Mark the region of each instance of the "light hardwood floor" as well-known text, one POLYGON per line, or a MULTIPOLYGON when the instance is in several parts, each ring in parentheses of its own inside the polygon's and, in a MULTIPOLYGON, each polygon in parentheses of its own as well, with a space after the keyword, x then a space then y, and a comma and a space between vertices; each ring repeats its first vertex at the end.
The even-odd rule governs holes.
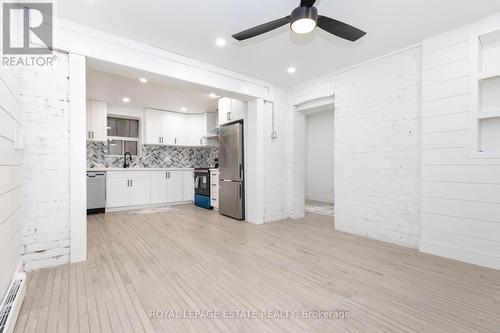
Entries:
POLYGON ((29 274, 28 289, 15 332, 312 332, 448 332, 459 333, 500 332, 500 272, 423 254, 416 251, 335 231, 331 217, 312 215, 300 220, 279 222, 259 226, 235 221, 193 206, 179 206, 177 212, 149 215, 118 213, 92 216, 88 220, 89 260, 83 263, 36 271, 29 274), (304 319, 299 313, 291 318, 267 319, 259 313, 256 319, 150 319, 150 310, 173 310, 182 311, 191 309, 223 311, 229 309, 240 310, 349 310, 350 319, 304 319))

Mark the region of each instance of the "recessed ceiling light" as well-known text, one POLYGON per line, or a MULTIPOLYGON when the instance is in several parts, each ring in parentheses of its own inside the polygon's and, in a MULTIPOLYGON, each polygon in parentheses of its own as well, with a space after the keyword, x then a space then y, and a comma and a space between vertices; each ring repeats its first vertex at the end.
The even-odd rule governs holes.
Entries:
POLYGON ((183 112, 187 111, 187 108, 186 107, 182 107, 181 109, 183 112))
POLYGON ((292 74, 296 72, 296 68, 294 67, 289 67, 287 70, 288 73, 292 74))
POLYGON ((122 101, 125 103, 129 103, 130 102, 130 98, 126 97, 122 98, 122 101))
POLYGON ((145 78, 139 78, 139 81, 142 83, 146 83, 149 81, 145 78))
POLYGON ((210 93, 209 96, 214 99, 218 97, 215 93, 210 93))
POLYGON ((216 45, 220 47, 224 47, 226 44, 226 40, 222 38, 218 38, 216 41, 216 45))

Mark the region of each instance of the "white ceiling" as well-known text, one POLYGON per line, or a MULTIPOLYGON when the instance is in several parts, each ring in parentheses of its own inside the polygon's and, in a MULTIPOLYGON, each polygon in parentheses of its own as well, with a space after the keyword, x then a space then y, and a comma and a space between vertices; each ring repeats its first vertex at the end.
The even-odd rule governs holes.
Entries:
POLYGON ((95 70, 105 66, 98 66, 97 63, 91 62, 87 72, 87 98, 102 101, 116 105, 121 105, 125 107, 133 107, 142 109, 147 107, 179 112, 192 113, 215 112, 217 108, 217 99, 211 98, 208 92, 194 89, 187 85, 182 85, 173 83, 167 85, 163 82, 158 81, 153 77, 140 72, 135 73, 131 70, 128 71, 126 76, 113 73, 95 70), (143 77, 149 80, 145 85, 138 80, 143 77), (125 97, 130 98, 130 103, 124 103, 122 99, 125 97), (181 110, 184 107, 188 109, 185 111, 181 110))
POLYGON ((56 12, 58 16, 108 32, 116 34, 258 78, 286 86, 292 85, 342 69, 352 65, 419 42, 425 38, 473 21, 500 10, 500 0, 319 0, 317 4, 320 14, 344 21, 368 32, 367 36, 354 44, 330 35, 318 28, 311 34, 300 36, 292 33, 285 27, 245 42, 237 42, 230 37, 234 33, 262 23, 288 15, 300 0, 181 0, 150 0, 146 1, 128 0, 57 0, 56 12), (223 48, 217 47, 214 42, 219 37, 227 38, 228 44, 223 48), (297 67, 297 72, 291 76, 286 70, 290 66, 297 67))

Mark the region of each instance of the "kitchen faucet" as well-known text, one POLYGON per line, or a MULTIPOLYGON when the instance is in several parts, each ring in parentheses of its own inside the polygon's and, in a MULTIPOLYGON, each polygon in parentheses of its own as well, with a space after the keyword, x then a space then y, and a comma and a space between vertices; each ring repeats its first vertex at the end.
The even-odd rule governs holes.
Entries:
POLYGON ((132 156, 130 152, 125 152, 124 155, 124 163, 123 167, 126 168, 130 167, 130 163, 132 160, 132 156), (127 156, 129 156, 129 161, 127 164, 127 156))

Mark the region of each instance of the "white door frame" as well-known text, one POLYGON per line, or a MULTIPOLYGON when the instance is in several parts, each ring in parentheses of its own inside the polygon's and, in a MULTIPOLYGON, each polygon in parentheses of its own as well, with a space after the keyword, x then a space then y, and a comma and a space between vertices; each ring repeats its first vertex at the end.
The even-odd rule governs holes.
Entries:
POLYGON ((306 131, 305 116, 310 112, 325 110, 329 108, 334 108, 335 104, 335 96, 332 95, 322 97, 300 102, 293 106, 293 125, 295 134, 292 138, 293 142, 293 164, 291 180, 291 187, 294 191, 298 191, 299 195, 295 194, 292 199, 292 203, 291 218, 296 219, 303 218, 305 215, 306 167, 305 169, 306 162, 305 137, 306 131))
POLYGON ((70 258, 72 263, 83 261, 87 260, 87 230, 86 207, 86 125, 86 57, 81 55, 69 53, 69 90, 70 102, 69 104, 70 154, 70 258))

